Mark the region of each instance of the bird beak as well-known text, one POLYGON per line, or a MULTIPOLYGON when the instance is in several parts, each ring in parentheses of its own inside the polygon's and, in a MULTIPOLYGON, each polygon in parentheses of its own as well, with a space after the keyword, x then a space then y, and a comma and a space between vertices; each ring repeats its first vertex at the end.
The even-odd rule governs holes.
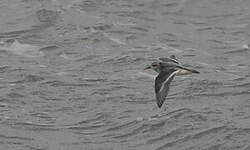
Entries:
POLYGON ((151 69, 151 67, 152 66, 148 65, 144 68, 144 70, 151 69))

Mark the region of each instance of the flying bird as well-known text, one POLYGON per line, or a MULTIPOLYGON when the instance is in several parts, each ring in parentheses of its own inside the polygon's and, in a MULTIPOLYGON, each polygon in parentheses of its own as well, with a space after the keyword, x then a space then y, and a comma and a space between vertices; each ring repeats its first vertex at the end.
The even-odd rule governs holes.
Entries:
POLYGON ((151 69, 159 73, 155 80, 155 93, 158 107, 161 108, 161 107, 165 100, 168 94, 169 89, 170 85, 171 82, 176 75, 190 74, 193 73, 199 73, 198 71, 191 68, 188 68, 181 65, 180 64, 176 58, 175 55, 171 55, 170 57, 164 58, 159 58, 160 61, 154 62, 150 65, 146 66, 147 67, 143 70, 151 69))

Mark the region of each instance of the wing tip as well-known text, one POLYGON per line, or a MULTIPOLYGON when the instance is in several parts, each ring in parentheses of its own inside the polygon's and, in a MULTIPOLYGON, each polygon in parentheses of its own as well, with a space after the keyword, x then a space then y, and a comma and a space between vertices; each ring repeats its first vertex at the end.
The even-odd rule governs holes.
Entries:
POLYGON ((180 66, 181 69, 189 71, 189 72, 199 74, 200 72, 196 70, 191 68, 187 68, 182 66, 180 66))
POLYGON ((199 74, 200 72, 194 69, 191 70, 192 73, 196 73, 199 74))
POLYGON ((178 64, 179 64, 179 63, 175 55, 171 55, 168 57, 161 57, 157 59, 164 62, 172 62, 178 64))
POLYGON ((158 108, 161 108, 165 100, 165 98, 163 99, 159 97, 156 97, 157 103, 158 108))
POLYGON ((175 59, 177 62, 177 59, 175 55, 170 55, 170 57, 168 58, 175 59))
POLYGON ((158 108, 161 108, 163 103, 157 103, 158 108))

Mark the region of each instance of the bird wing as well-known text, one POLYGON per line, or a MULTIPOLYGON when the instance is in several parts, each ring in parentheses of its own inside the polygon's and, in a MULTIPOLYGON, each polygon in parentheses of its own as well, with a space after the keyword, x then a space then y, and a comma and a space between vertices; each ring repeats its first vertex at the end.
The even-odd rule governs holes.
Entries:
POLYGON ((173 69, 168 69, 170 70, 165 70, 160 72, 158 76, 156 77, 155 82, 155 91, 157 103, 158 107, 160 108, 164 102, 168 94, 170 84, 173 79, 178 71, 179 70, 173 69))
POLYGON ((179 64, 179 63, 176 57, 174 56, 176 55, 172 55, 169 57, 165 57, 159 58, 160 61, 167 62, 172 62, 178 64, 179 64))
POLYGON ((170 62, 164 61, 166 62, 162 62, 160 63, 162 67, 165 71, 167 71, 174 68, 177 69, 185 70, 190 72, 193 73, 200 73, 200 72, 194 69, 185 67, 179 64, 172 62, 168 61, 170 62))

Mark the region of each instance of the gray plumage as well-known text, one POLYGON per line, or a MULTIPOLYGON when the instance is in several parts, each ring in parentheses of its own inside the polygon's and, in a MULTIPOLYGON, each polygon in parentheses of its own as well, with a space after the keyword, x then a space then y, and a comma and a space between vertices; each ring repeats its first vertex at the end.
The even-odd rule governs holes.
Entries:
POLYGON ((160 61, 167 62, 171 62, 179 64, 179 63, 175 55, 171 55, 170 57, 166 57, 162 58, 164 57, 159 58, 160 61))
POLYGON ((169 70, 160 71, 159 75, 156 77, 155 82, 155 93, 158 107, 160 108, 164 102, 168 94, 169 89, 170 85, 170 84, 178 71, 179 70, 173 69, 167 69, 169 70))
POLYGON ((179 63, 174 55, 172 55, 168 58, 160 58, 158 59, 162 61, 160 62, 153 62, 151 65, 146 67, 145 69, 152 69, 159 73, 155 80, 155 93, 158 107, 161 108, 161 107, 165 100, 168 94, 169 89, 172 81, 177 74, 184 70, 187 72, 194 73, 199 73, 199 72, 193 69, 185 67, 179 64, 179 63))

